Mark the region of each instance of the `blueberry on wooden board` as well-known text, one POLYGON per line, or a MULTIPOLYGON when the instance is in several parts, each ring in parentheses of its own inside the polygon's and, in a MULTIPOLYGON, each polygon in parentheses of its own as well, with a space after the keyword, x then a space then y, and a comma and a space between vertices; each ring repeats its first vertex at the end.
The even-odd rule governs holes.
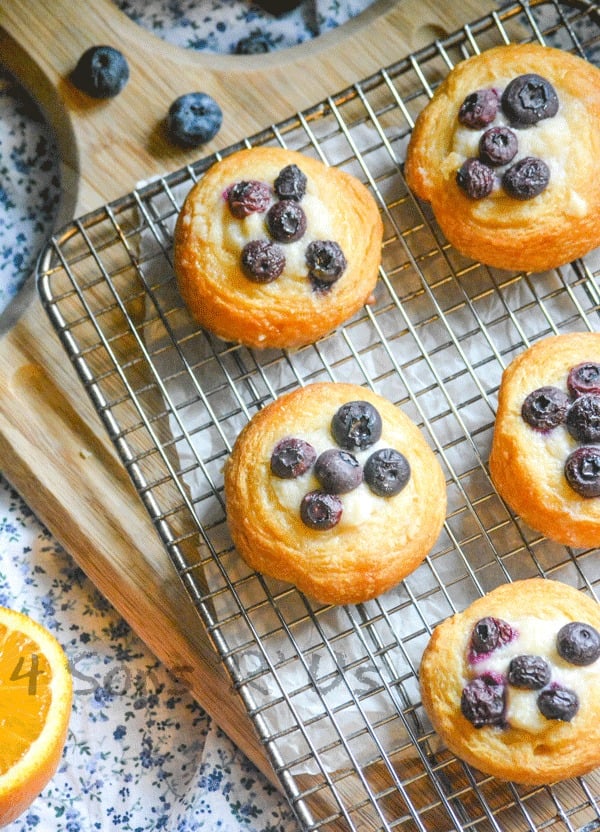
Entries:
POLYGON ((71 75, 71 80, 76 87, 88 95, 95 98, 111 98, 120 93, 129 80, 129 67, 126 58, 119 50, 107 45, 97 45, 89 48, 81 55, 71 75))
POLYGON ((211 140, 218 132, 222 124, 223 115, 221 109, 215 100, 205 92, 186 93, 174 100, 169 109, 167 121, 167 128, 170 136, 176 143, 189 147, 201 145, 211 140))

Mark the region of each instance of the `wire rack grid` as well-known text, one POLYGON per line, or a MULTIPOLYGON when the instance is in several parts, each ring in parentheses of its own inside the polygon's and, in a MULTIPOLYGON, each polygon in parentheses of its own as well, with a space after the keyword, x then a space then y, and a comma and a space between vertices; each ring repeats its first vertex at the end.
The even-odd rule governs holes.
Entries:
POLYGON ((254 723, 301 825, 307 830, 540 830, 590 832, 600 829, 600 777, 597 773, 550 787, 526 788, 495 781, 457 761, 434 736, 419 700, 418 662, 435 624, 501 583, 540 574, 597 596, 600 583, 598 550, 571 550, 543 539, 511 513, 495 492, 486 468, 502 369, 528 345, 551 334, 599 328, 600 294, 594 257, 539 276, 496 271, 467 260, 446 244, 429 211, 409 194, 402 175, 403 152, 415 118, 447 71, 464 57, 500 43, 532 40, 559 46, 592 60, 600 57, 598 10, 591 3, 521 2, 510 4, 302 113, 216 155, 157 180, 73 222, 53 238, 40 261, 37 284, 47 312, 98 411, 254 723), (447 480, 448 512, 443 533, 426 561, 396 589, 368 604, 339 608, 316 605, 293 588, 249 571, 236 555, 228 535, 222 488, 222 466, 240 429, 266 403, 297 386, 320 380, 361 382, 395 402, 419 425, 443 465, 447 480), (262 144, 289 147, 347 169, 367 184, 380 205, 385 227, 382 264, 375 302, 333 334, 304 349, 255 351, 222 341, 196 327, 179 298, 171 265, 173 225, 185 194, 215 160, 241 147, 262 144))

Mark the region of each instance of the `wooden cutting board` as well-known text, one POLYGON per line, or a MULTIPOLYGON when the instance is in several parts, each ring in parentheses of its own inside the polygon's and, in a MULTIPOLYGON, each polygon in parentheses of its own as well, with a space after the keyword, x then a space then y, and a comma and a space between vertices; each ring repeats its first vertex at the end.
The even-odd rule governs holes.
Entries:
MULTIPOLYGON (((61 154, 63 198, 58 225, 131 191, 140 180, 179 168, 201 156, 238 141, 309 106, 392 63, 425 44, 490 11, 494 3, 478 0, 441 4, 434 0, 379 0, 355 19, 305 45, 261 56, 224 56, 192 52, 166 44, 130 21, 108 0, 86 3, 69 0, 2 0, 0 7, 0 59, 39 101, 57 136, 61 154), (202 151, 181 151, 168 143, 161 126, 172 99, 195 89, 210 93, 225 111, 222 130, 202 151), (112 44, 126 53, 132 73, 128 85, 116 99, 94 102, 73 88, 67 79, 80 54, 91 44, 112 44)), ((4 473, 38 516, 151 649, 186 684, 199 703, 273 782, 277 782, 239 697, 235 693, 134 488, 47 319, 35 292, 25 292, 21 300, 27 301, 25 311, 0 342, 0 458, 4 473)))

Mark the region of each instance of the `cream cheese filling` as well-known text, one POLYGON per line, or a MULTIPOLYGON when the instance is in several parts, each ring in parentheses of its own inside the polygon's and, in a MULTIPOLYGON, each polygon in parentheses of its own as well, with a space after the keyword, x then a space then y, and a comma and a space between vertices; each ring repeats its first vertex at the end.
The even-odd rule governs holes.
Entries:
MULTIPOLYGON (((367 484, 363 482, 349 493, 339 495, 343 506, 343 512, 337 528, 360 526, 369 520, 373 513, 381 509, 383 503, 388 503, 391 498, 381 497, 373 493, 367 484)), ((311 490, 323 490, 312 468, 304 474, 294 479, 286 479, 271 475, 273 489, 281 506, 287 510, 299 512, 302 499, 311 490)), ((318 429, 304 432, 299 437, 313 446, 318 456, 325 450, 338 447, 331 435, 327 425, 318 429)), ((373 452, 390 446, 381 439, 364 450, 351 451, 362 467, 373 452)), ((411 483, 410 478, 404 489, 409 489, 411 483)))
MULTIPOLYGON (((307 223, 305 232, 300 239, 292 242, 283 242, 273 241, 282 248, 286 259, 286 265, 282 275, 289 279, 307 281, 308 271, 305 256, 306 250, 310 243, 316 240, 330 240, 334 239, 330 212, 324 202, 315 194, 308 190, 299 203, 306 216, 307 223)), ((267 211, 252 213, 240 220, 231 215, 226 200, 223 200, 222 232, 225 246, 240 255, 244 246, 254 240, 272 240, 267 223, 267 211)), ((274 195, 270 208, 277 200, 274 195)))
MULTIPOLYGON (((451 150, 443 165, 444 174, 453 176, 466 159, 479 156, 479 141, 484 132, 492 127, 503 126, 509 127, 517 137, 518 147, 516 155, 508 164, 494 168, 499 184, 505 170, 524 157, 533 156, 542 159, 550 168, 550 182, 548 187, 559 188, 564 192, 563 204, 566 212, 574 216, 584 216, 588 209, 587 202, 570 184, 570 162, 571 148, 574 141, 570 126, 570 115, 572 110, 581 105, 567 94, 561 93, 559 97, 559 109, 556 115, 528 127, 519 128, 511 126, 500 106, 493 122, 480 129, 469 128, 457 121, 451 144, 451 150)), ((497 81, 494 85, 500 96, 512 78, 505 78, 497 81)), ((496 187, 487 199, 499 198, 507 195, 501 187, 496 187)), ((486 200, 480 200, 483 211, 486 200)))
MULTIPOLYGON (((592 694, 600 690, 600 659, 587 666, 576 666, 564 660, 556 650, 556 637, 560 629, 572 620, 563 615, 549 620, 528 616, 509 622, 518 635, 512 641, 469 666, 470 679, 489 672, 499 674, 506 679, 511 658, 521 655, 532 655, 541 656, 549 663, 551 670, 550 685, 556 684, 574 691, 577 695, 582 709, 592 694)), ((507 699, 506 718, 509 726, 535 735, 551 729, 556 722, 543 716, 537 707, 538 690, 523 690, 507 683, 507 699)))

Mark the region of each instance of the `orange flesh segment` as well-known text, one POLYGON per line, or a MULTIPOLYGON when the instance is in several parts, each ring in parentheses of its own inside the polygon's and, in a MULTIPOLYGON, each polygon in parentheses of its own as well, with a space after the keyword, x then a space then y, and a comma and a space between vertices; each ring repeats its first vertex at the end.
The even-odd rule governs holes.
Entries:
POLYGON ((51 689, 52 673, 48 662, 37 643, 18 630, 9 630, 5 625, 0 625, 0 733, 4 741, 0 746, 0 775, 5 774, 26 752, 32 743, 40 734, 44 726, 51 701, 51 689))

